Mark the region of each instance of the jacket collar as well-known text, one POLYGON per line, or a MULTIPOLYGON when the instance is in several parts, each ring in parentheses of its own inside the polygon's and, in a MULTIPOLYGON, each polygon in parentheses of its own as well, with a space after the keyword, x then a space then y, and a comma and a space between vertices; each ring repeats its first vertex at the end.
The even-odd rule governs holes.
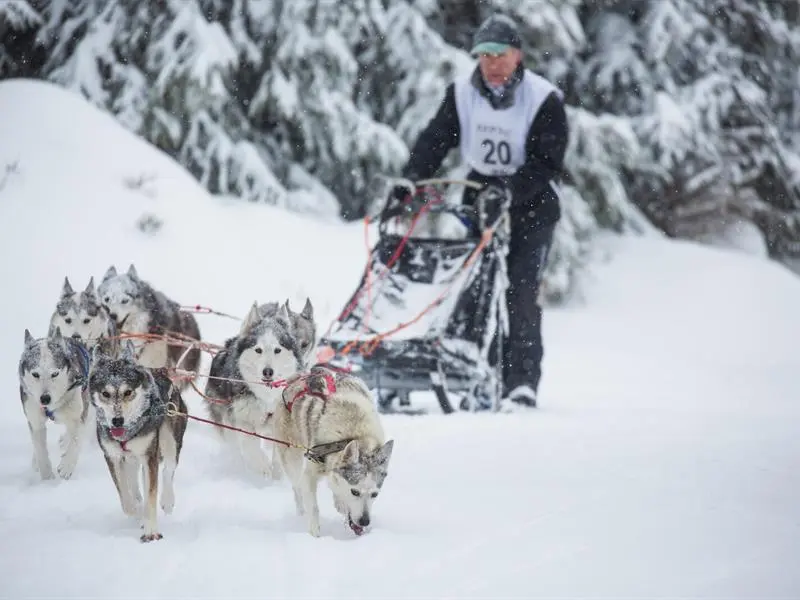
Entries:
POLYGON ((491 105, 495 109, 504 109, 509 108, 513 104, 515 92, 521 81, 524 75, 524 67, 521 61, 507 82, 503 85, 501 93, 497 94, 492 91, 486 83, 480 71, 480 66, 476 67, 471 77, 471 83, 478 91, 491 105))

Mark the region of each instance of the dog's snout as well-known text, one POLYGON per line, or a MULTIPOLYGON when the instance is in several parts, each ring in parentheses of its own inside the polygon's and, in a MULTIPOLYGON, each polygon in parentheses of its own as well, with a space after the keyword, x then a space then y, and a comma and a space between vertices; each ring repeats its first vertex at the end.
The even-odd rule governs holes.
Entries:
POLYGON ((116 313, 112 312, 111 311, 110 316, 114 321, 118 320, 118 315, 116 313))
POLYGON ((369 526, 370 522, 370 518, 368 514, 364 514, 358 519, 357 524, 361 527, 365 527, 369 526))
POLYGON ((266 378, 272 378, 274 374, 274 370, 270 367, 265 367, 262 371, 262 375, 266 378))
POLYGON ((111 422, 112 426, 116 428, 121 427, 124 425, 124 418, 122 417, 112 417, 111 422))
POLYGON ((74 333, 73 333, 71 337, 76 340, 80 341, 82 338, 81 334, 76 332, 74 333))
POLYGON ((51 395, 46 393, 41 395, 40 400, 41 404, 46 406, 50 404, 51 400, 51 395))

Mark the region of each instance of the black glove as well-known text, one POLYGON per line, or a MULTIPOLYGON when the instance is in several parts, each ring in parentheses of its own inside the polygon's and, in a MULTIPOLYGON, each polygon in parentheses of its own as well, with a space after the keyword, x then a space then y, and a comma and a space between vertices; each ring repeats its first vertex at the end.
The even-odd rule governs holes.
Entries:
POLYGON ((407 181, 396 185, 391 190, 387 202, 387 211, 386 218, 401 215, 413 215, 419 210, 424 202, 415 193, 415 187, 411 181, 407 181))
POLYGON ((503 210, 509 206, 511 202, 511 189, 507 185, 504 180, 499 179, 488 184, 476 194, 476 210, 483 210, 484 223, 490 226, 494 225, 498 220, 502 214, 503 210))

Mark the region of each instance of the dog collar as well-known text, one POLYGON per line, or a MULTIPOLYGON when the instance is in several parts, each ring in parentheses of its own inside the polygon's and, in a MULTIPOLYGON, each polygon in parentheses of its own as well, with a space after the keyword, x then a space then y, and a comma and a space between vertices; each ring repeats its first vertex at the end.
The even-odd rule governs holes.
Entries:
POLYGON ((46 417, 55 422, 55 413, 47 408, 43 406, 43 411, 46 417))
POLYGON ((339 441, 316 445, 310 448, 306 451, 305 456, 309 460, 318 464, 324 463, 324 459, 328 456, 342 450, 353 440, 351 439, 338 440, 339 441))

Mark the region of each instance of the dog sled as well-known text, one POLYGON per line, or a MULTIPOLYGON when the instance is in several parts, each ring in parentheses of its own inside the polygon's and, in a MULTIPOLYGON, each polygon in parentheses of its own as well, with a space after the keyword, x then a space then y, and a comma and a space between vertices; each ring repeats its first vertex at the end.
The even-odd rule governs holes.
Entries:
POLYGON ((336 352, 330 364, 355 371, 372 388, 380 412, 425 413, 429 410, 412 407, 412 392, 433 392, 442 412, 497 410, 501 393, 503 343, 508 331, 505 296, 507 287, 506 264, 509 237, 508 208, 510 199, 506 191, 491 186, 478 192, 474 208, 447 200, 446 190, 468 184, 480 190, 482 186, 470 181, 429 180, 410 185, 411 196, 404 202, 389 198, 377 216, 379 239, 370 252, 366 269, 357 288, 320 343, 336 352), (408 211, 408 202, 419 210, 408 211))

